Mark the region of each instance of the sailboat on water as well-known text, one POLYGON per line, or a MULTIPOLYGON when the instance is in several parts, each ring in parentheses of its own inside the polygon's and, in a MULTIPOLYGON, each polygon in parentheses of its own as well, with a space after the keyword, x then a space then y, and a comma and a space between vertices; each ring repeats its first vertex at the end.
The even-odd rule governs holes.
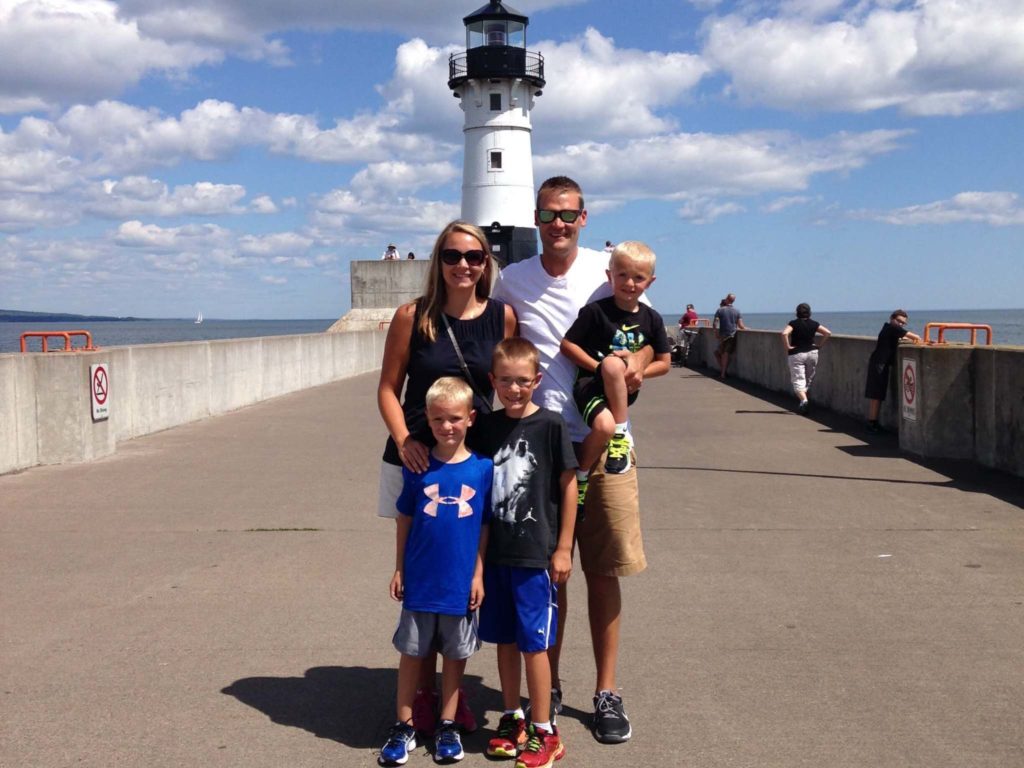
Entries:
POLYGON ((201 324, 203 321, 203 316, 202 311, 199 311, 196 318, 194 322, 194 324, 201 324))

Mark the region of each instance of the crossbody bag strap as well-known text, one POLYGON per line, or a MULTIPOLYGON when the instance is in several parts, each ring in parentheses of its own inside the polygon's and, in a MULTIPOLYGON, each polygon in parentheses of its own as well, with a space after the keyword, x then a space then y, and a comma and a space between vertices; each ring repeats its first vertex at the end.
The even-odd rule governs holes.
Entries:
POLYGON ((491 412, 491 405, 483 394, 478 389, 471 374, 455 336, 453 329, 450 324, 446 315, 442 311, 441 315, 455 351, 461 368, 469 385, 485 407, 487 412, 491 412))

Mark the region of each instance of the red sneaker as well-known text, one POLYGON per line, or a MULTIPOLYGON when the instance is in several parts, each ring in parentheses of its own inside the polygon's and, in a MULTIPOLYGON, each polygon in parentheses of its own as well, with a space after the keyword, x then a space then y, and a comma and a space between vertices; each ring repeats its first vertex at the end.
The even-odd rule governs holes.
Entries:
POLYGON ((468 705, 468 697, 464 689, 460 688, 458 697, 456 713, 454 720, 457 725, 466 733, 471 733, 477 730, 478 726, 476 719, 468 705))
POLYGON ((428 737, 433 736, 436 727, 439 696, 434 689, 419 688, 416 692, 412 707, 413 727, 419 732, 428 737))
POLYGON ((487 756, 496 757, 516 758, 521 750, 525 747, 527 739, 525 718, 511 713, 506 713, 500 718, 496 736, 490 740, 486 752, 487 756))
POLYGON ((525 747, 518 757, 515 768, 549 768, 556 761, 561 759, 565 754, 565 748, 560 739, 557 727, 553 726, 553 732, 549 733, 543 730, 537 729, 531 724, 529 728, 529 736, 525 747))

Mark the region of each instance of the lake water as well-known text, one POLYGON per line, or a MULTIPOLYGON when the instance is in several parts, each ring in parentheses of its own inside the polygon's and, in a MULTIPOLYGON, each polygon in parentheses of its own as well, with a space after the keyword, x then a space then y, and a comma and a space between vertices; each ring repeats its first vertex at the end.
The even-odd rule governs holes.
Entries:
MULTIPOLYGON (((312 320, 205 320, 200 325, 189 319, 132 320, 128 321, 96 321, 44 323, 0 322, 0 353, 20 351, 20 336, 23 332, 51 330, 85 330, 91 332, 94 346, 104 347, 206 340, 317 333, 323 332, 335 322, 337 318, 312 320)), ((29 348, 35 352, 41 349, 40 339, 31 339, 29 348)), ((50 348, 62 348, 63 339, 51 339, 48 343, 50 348)), ((76 347, 82 344, 82 338, 72 339, 76 347)))
MULTIPOLYGON (((101 347, 314 333, 323 332, 334 323, 335 319, 301 320, 206 320, 200 325, 189 319, 174 320, 88 321, 76 325, 65 322, 47 323, 0 322, 0 353, 18 352, 20 335, 26 331, 57 330, 87 330, 92 333, 94 345, 101 347)), ((1010 310, 909 310, 910 329, 922 335, 926 322, 967 322, 993 326, 994 344, 1024 346, 1024 309, 1010 310)), ((875 337, 888 316, 887 311, 855 312, 823 312, 814 312, 814 318, 837 334, 875 337)), ((744 313, 745 324, 752 329, 781 330, 795 315, 788 313, 744 313)), ((968 333, 963 331, 949 331, 946 340, 967 341, 968 333)), ((679 314, 663 314, 666 323, 673 327, 678 323, 679 314)), ((30 341, 30 350, 40 350, 40 340, 30 341)), ((62 345, 62 341, 50 341, 51 348, 62 345)), ((713 317, 713 312, 701 312, 701 317, 713 317)), ((979 334, 979 341, 984 341, 984 334, 979 334)))

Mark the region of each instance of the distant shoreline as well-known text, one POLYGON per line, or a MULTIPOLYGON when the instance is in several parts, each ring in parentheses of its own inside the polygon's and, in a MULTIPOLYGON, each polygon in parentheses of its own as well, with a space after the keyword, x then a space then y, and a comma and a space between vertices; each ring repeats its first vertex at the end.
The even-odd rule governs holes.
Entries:
POLYGON ((60 322, 73 321, 88 322, 111 321, 143 321, 150 320, 153 318, 122 317, 87 315, 64 313, 52 313, 9 310, 0 310, 0 322, 60 322))

